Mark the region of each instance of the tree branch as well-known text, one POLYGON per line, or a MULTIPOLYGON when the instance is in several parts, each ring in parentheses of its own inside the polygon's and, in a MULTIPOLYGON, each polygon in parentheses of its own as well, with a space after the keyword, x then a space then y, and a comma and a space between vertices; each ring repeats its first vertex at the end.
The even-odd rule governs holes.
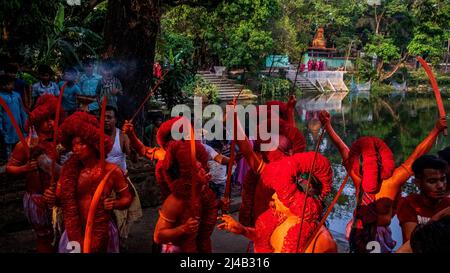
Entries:
POLYGON ((380 81, 384 81, 384 80, 388 79, 393 76, 405 61, 409 56, 409 53, 405 53, 405 54, 399 61, 391 71, 386 73, 381 77, 380 81))

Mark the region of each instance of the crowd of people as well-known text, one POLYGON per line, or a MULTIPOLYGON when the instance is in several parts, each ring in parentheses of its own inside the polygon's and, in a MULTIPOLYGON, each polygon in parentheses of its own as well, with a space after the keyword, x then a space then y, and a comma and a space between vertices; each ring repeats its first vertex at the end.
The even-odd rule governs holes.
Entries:
MULTIPOLYGON (((101 75, 95 73, 95 61, 87 60, 81 74, 74 68, 66 68, 59 84, 53 81, 54 72, 45 64, 38 68, 39 81, 28 88, 24 82, 17 78, 17 66, 9 63, 0 77, 0 94, 11 114, 3 106, 0 111, 0 129, 4 157, 7 161, 5 171, 12 176, 25 176, 26 190, 23 200, 24 212, 36 235, 37 252, 73 252, 76 248, 84 252, 119 252, 125 249, 130 225, 142 216, 139 196, 127 173, 127 161, 150 160, 154 162, 156 181, 160 189, 162 202, 152 237, 157 251, 166 253, 195 252, 207 253, 212 251, 211 235, 215 227, 250 238, 255 253, 296 253, 300 252, 327 253, 337 252, 337 244, 327 226, 321 222, 326 206, 324 202, 332 189, 333 173, 329 160, 316 151, 306 151, 306 141, 294 118, 296 99, 292 95, 287 102, 273 101, 265 103, 270 107, 279 105, 280 113, 257 122, 259 127, 266 127, 274 120, 279 124, 278 145, 272 152, 260 148, 268 139, 235 140, 236 149, 230 152, 230 143, 226 141, 192 141, 186 138, 174 139, 171 133, 174 124, 183 119, 190 123, 186 117, 177 117, 165 120, 160 116, 147 128, 143 139, 137 137, 132 121, 125 121, 122 128, 118 129, 117 95, 124 93, 120 81, 114 75, 111 62, 105 61, 100 66, 101 75), (242 185, 242 202, 237 221, 228 212, 230 197, 227 188, 230 172, 242 185), (99 111, 104 97, 107 98, 104 127, 100 124, 99 111), (58 98, 62 93, 62 108, 58 108, 58 98)), ((338 149, 344 166, 356 189, 355 198, 357 205, 347 233, 351 252, 368 252, 368 243, 378 242, 381 252, 392 252, 399 243, 393 240, 390 228, 392 218, 397 215, 402 229, 403 243, 398 252, 449 252, 450 176, 450 146, 439 152, 437 156, 427 155, 439 134, 447 128, 447 121, 443 118, 438 119, 433 129, 401 165, 395 166, 393 153, 381 139, 369 136, 362 136, 349 147, 334 130, 329 113, 322 111, 318 115, 324 129, 338 149), (412 175, 421 193, 401 197, 401 188, 412 175)), ((191 129, 183 127, 184 133, 191 129)))

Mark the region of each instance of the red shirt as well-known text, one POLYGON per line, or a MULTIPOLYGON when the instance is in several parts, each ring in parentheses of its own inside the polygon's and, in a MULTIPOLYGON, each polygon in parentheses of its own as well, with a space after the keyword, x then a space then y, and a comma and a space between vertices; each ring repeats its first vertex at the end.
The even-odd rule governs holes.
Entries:
POLYGON ((397 212, 399 221, 401 225, 407 222, 414 222, 420 224, 424 224, 428 222, 430 218, 440 211, 450 206, 450 197, 446 197, 440 202, 436 205, 431 207, 424 204, 424 197, 418 194, 411 194, 410 196, 404 197, 400 199, 397 212))

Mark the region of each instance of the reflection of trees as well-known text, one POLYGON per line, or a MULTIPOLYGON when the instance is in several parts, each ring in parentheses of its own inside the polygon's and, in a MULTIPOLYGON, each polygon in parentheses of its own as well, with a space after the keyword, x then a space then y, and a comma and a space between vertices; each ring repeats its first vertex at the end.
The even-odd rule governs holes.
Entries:
MULTIPOLYGON (((434 126, 437 116, 437 108, 433 97, 423 98, 408 97, 402 100, 388 98, 372 97, 371 100, 362 99, 350 101, 347 97, 343 102, 343 107, 350 110, 346 113, 345 127, 340 115, 332 115, 333 127, 349 146, 358 138, 362 136, 375 136, 384 140, 394 154, 397 167, 403 163, 421 141, 427 136, 434 126)), ((333 185, 330 195, 324 200, 325 206, 329 205, 335 196, 347 172, 341 164, 342 159, 337 149, 328 138, 326 133, 323 141, 324 149, 320 150, 323 155, 327 157, 333 166, 333 185)), ((341 219, 351 217, 355 204, 355 197, 353 183, 350 178, 342 194, 328 219, 341 219)), ((307 138, 308 143, 307 150, 314 150, 315 144, 310 136, 306 122, 302 122, 299 116, 296 116, 296 126, 300 128, 307 138)), ((450 144, 449 138, 439 137, 437 143, 429 153, 434 153, 450 144)), ((418 191, 411 178, 402 188, 403 195, 418 191)), ((444 101, 447 111, 450 107, 450 101, 444 101)))
MULTIPOLYGON (((333 209, 332 213, 330 213, 329 219, 340 218, 338 219, 349 217, 355 206, 354 190, 353 183, 350 178, 345 186, 345 187, 336 204, 333 209)), ((346 175, 347 174, 344 167, 339 164, 333 164, 333 186, 330 193, 324 201, 325 205, 324 211, 326 210, 332 201, 335 197, 339 188, 343 182, 346 175)))
MULTIPOLYGON (((375 136, 384 140, 394 153, 397 165, 402 163, 422 140, 426 137, 434 125, 437 117, 437 111, 434 98, 408 98, 400 102, 390 99, 374 98, 370 101, 352 101, 351 106, 350 117, 347 122, 347 134, 346 143, 350 146, 352 141, 361 136, 375 136), (369 113, 373 113, 373 119, 368 122, 366 118, 369 113), (411 115, 410 109, 414 107, 417 114, 411 115)), ((446 143, 436 144, 431 152, 435 151, 444 147, 446 143)), ((339 134, 344 135, 336 128, 339 134)), ((448 143, 448 140, 443 141, 448 143)))

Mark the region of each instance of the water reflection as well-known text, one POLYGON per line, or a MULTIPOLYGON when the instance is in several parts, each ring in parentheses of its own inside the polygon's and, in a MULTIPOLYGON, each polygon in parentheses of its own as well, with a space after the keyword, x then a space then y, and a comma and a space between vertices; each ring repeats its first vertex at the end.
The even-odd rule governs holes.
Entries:
MULTIPOLYGON (((321 110, 327 110, 331 115, 334 129, 349 146, 358 138, 362 136, 375 136, 384 140, 394 154, 396 166, 404 162, 417 146, 429 133, 433 128, 438 117, 438 109, 432 92, 428 95, 413 95, 402 91, 383 97, 372 96, 369 92, 362 92, 356 93, 348 92, 321 94, 308 94, 301 96, 297 96, 296 113, 296 126, 301 129, 307 140, 307 150, 314 150, 321 131, 317 113, 321 110)), ((349 244, 345 238, 346 225, 351 218, 356 204, 355 199, 355 190, 350 178, 328 219, 326 224, 341 247, 349 244)), ((336 194, 346 175, 345 169, 341 164, 341 157, 337 149, 325 133, 318 150, 329 159, 332 164, 334 174, 332 191, 327 201, 328 205, 336 194)), ((396 250, 402 243, 401 229, 397 218, 395 215, 390 226, 393 234, 393 239, 397 241, 396 250)), ((434 155, 438 151, 450 145, 450 138, 440 135, 429 153, 434 155)), ((418 191, 410 178, 402 188, 402 196, 418 191)), ((445 111, 450 112, 450 99, 444 99, 445 111)), ((286 102, 288 98, 273 98, 286 102)), ((265 103, 263 99, 257 103, 265 103)))
MULTIPOLYGON (((394 153, 396 166, 398 166, 405 161, 419 143, 427 136, 434 126, 439 113, 432 92, 428 97, 418 96, 406 96, 402 93, 387 97, 376 97, 365 94, 332 94, 310 95, 300 98, 296 106, 297 114, 297 125, 307 137, 308 145, 308 150, 314 150, 320 129, 317 117, 318 110, 328 110, 332 117, 333 127, 349 146, 360 136, 376 136, 384 140, 394 153)), ((337 204, 327 220, 327 224, 337 240, 346 243, 345 236, 346 225, 351 218, 355 204, 353 183, 349 180, 337 204)), ((334 197, 346 174, 345 170, 341 163, 341 158, 338 151, 326 134, 319 149, 332 163, 334 174, 333 191, 330 196, 328 202, 334 197)), ((396 249, 402 244, 401 229, 395 216, 391 225, 393 237, 397 242, 396 249)), ((429 153, 434 153, 450 144, 449 138, 441 135, 429 153)), ((402 195, 406 195, 417 190, 410 179, 402 189, 402 195)), ((449 99, 444 101, 446 110, 450 111, 449 99)))

